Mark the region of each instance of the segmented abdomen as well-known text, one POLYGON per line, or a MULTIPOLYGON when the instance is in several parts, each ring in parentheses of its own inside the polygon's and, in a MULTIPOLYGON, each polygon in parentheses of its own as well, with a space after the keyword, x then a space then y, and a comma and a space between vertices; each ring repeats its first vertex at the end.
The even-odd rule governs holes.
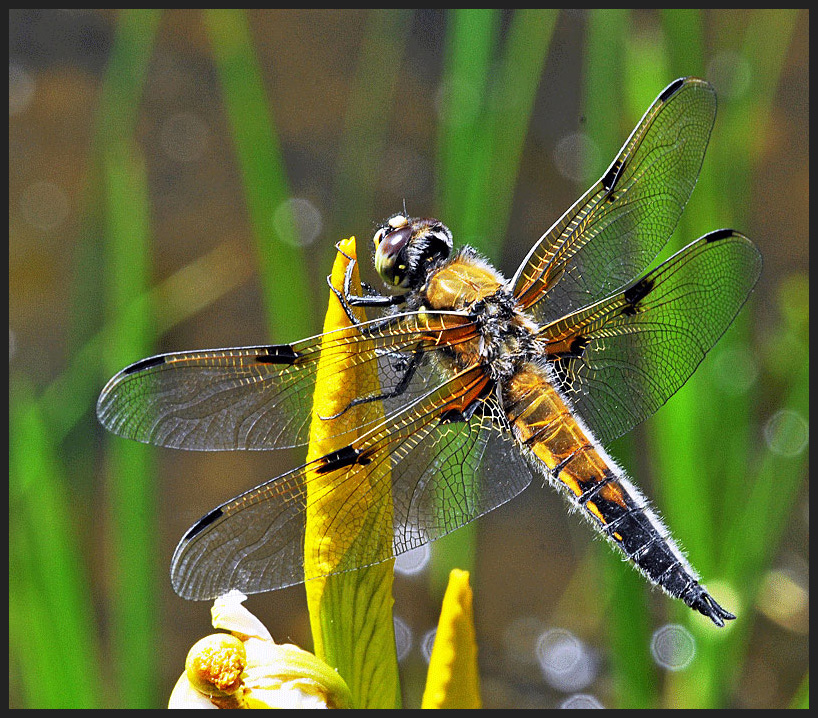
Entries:
POLYGON ((648 578, 671 594, 699 611, 702 591, 696 575, 655 514, 650 510, 644 497, 597 444, 588 431, 572 415, 565 402, 549 381, 545 371, 534 365, 526 365, 504 387, 504 404, 507 415, 520 441, 548 470, 549 477, 563 489, 572 503, 580 508, 593 525, 616 545, 648 578))

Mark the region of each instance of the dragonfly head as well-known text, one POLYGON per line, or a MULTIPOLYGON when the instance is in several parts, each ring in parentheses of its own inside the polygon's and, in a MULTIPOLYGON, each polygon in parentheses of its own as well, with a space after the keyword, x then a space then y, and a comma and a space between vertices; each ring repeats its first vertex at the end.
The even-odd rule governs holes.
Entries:
POLYGON ((407 293, 424 280, 429 269, 440 261, 449 258, 453 245, 451 231, 440 221, 429 218, 408 218, 401 214, 396 214, 388 219, 377 231, 373 238, 375 249, 375 268, 386 284, 402 293, 407 293))

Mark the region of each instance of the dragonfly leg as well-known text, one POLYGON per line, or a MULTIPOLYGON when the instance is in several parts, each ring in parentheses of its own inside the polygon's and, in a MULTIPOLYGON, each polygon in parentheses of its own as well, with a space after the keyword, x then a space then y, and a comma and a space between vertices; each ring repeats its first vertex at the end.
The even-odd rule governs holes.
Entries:
MULTIPOLYGON (((401 295, 393 295, 387 296, 374 294, 367 296, 360 296, 352 294, 351 289, 352 274, 355 263, 353 258, 348 265, 345 272, 344 285, 342 292, 333 285, 331 276, 327 276, 327 282, 330 288, 339 300, 348 318, 354 326, 358 326, 362 323, 355 314, 351 307, 376 307, 385 308, 397 305, 405 302, 405 297, 401 295)), ((368 290, 373 291, 368 285, 364 285, 368 290)))
POLYGON ((423 357, 423 352, 419 346, 413 353, 403 371, 401 378, 393 390, 375 395, 362 397, 358 397, 349 402, 346 407, 336 414, 328 417, 319 417, 323 420, 328 420, 337 419, 353 407, 368 403, 394 398, 399 396, 405 392, 409 385, 423 357))

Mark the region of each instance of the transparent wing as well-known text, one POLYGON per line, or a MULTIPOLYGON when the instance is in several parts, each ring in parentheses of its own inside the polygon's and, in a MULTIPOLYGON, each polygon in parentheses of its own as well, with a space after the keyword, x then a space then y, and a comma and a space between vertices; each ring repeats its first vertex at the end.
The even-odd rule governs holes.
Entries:
POLYGON ((609 295, 646 270, 673 232, 697 180, 715 117, 716 103, 714 90, 706 81, 686 77, 670 84, 658 97, 645 114, 603 177, 554 224, 532 249, 512 279, 515 297, 543 323, 547 323, 609 295))
POLYGON ((652 414, 684 384, 713 345, 730 325, 756 283, 761 271, 761 255, 745 236, 731 230, 718 230, 698 239, 622 291, 544 327, 540 334, 547 343, 547 356, 573 407, 599 440, 605 443, 623 434, 652 414))
POLYGON ((312 537, 310 545, 344 545, 343 555, 333 557, 334 574, 374 564, 446 534, 513 498, 529 484, 532 474, 511 436, 505 417, 491 398, 479 398, 488 381, 481 370, 472 368, 407 405, 400 412, 345 447, 272 480, 220 506, 191 528, 176 549, 171 570, 173 585, 182 597, 207 600, 234 588, 252 594, 303 582, 306 520, 309 505, 330 493, 346 497, 334 514, 321 523, 335 533, 331 542, 321 541, 325 533, 312 537), (383 521, 383 514, 371 508, 391 500, 393 521, 383 521), (460 410, 471 406, 468 419, 460 410))
POLYGON ((466 317, 455 313, 429 313, 422 314, 408 313, 369 322, 290 344, 182 352, 155 356, 130 365, 112 378, 103 390, 97 404, 97 415, 104 427, 121 436, 164 447, 200 450, 267 449, 304 445, 307 441, 319 358, 324 354, 328 370, 337 362, 339 366, 377 364, 381 388, 374 382, 365 400, 384 395, 387 415, 424 390, 427 382, 440 382, 425 354, 444 345, 454 345, 473 336, 474 328, 466 317), (394 400, 388 395, 400 393, 394 400))

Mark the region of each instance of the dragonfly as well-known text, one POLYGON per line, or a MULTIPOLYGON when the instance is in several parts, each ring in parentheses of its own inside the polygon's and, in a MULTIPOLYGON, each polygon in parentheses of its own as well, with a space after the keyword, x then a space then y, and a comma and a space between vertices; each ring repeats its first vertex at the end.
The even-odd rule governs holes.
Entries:
POLYGON ((378 378, 324 421, 336 421, 366 407, 378 407, 352 429, 339 429, 337 447, 220 505, 193 525, 182 538, 172 559, 171 578, 176 592, 187 599, 211 599, 234 589, 254 594, 304 582, 305 520, 314 481, 341 493, 365 484, 374 497, 391 503, 392 524, 385 544, 380 529, 364 530, 361 501, 341 501, 327 524, 350 535, 332 573, 373 565, 445 535, 514 498, 540 475, 648 580, 719 626, 736 617, 714 600, 648 500, 602 447, 650 417, 684 384, 740 311, 761 273, 761 255, 751 241, 733 229, 719 229, 700 237, 654 268, 650 268, 673 232, 698 178, 716 114, 716 92, 707 81, 691 77, 674 80, 657 96, 602 177, 537 241, 509 280, 470 247, 454 248, 452 232, 437 219, 395 214, 376 228, 373 263, 385 287, 353 291, 351 261, 341 287, 334 288, 353 325, 292 343, 160 354, 129 365, 110 380, 99 396, 97 414, 102 424, 117 435, 159 446, 201 451, 260 450, 307 445, 319 365, 330 366, 343 355, 378 378))

